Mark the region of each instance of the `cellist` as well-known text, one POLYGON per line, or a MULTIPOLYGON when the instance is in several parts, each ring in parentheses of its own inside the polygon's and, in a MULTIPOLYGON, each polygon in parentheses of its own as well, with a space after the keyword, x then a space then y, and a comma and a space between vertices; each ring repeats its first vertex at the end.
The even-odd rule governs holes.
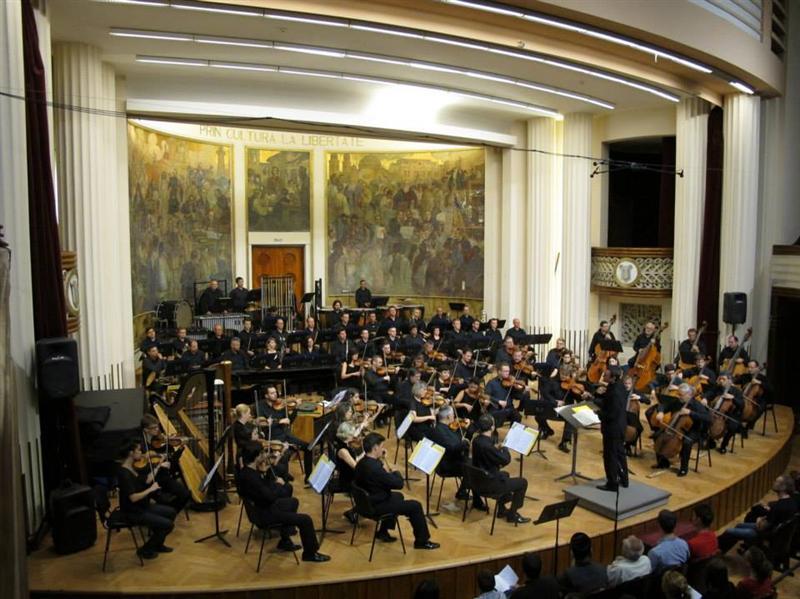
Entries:
MULTIPOLYGON (((678 388, 679 396, 672 401, 663 401, 659 404, 655 417, 657 428, 655 435, 657 449, 659 438, 663 435, 671 434, 678 435, 681 443, 679 477, 685 476, 688 472, 688 466, 694 444, 700 442, 710 421, 710 415, 704 400, 699 400, 694 397, 694 388, 683 382, 678 388), (674 425, 680 416, 688 416, 691 420, 691 425, 688 429, 677 432, 674 425)), ((661 469, 670 467, 669 457, 662 455, 656 452, 657 462, 652 468, 661 469)))
POLYGON ((603 320, 599 323, 599 329, 594 333, 588 349, 589 361, 592 362, 596 359, 596 354, 595 350, 602 340, 614 340, 616 339, 613 333, 610 329, 611 325, 609 321, 603 320))
POLYGON ((705 391, 704 395, 710 408, 717 411, 721 410, 723 403, 727 400, 731 401, 731 407, 725 412, 728 418, 723 417, 725 421, 725 431, 717 450, 723 454, 727 453, 727 447, 732 436, 740 430, 741 426, 741 418, 744 405, 744 399, 741 391, 737 387, 733 386, 731 378, 728 374, 722 373, 717 378, 716 384, 705 391))
POLYGON ((747 418, 746 427, 742 432, 744 437, 747 438, 747 431, 752 428, 755 423, 763 412, 770 389, 769 383, 758 361, 751 359, 747 364, 747 373, 734 377, 734 384, 738 386, 742 389, 745 405, 749 402, 757 402, 752 406, 757 409, 753 415, 747 418))

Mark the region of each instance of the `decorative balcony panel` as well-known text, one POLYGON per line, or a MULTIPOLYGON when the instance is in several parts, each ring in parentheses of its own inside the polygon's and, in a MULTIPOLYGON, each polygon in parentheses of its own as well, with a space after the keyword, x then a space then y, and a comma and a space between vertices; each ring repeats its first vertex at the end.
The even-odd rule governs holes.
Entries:
POLYGON ((642 299, 649 298, 671 297, 673 273, 673 248, 620 248, 592 248, 591 275, 591 290, 598 293, 642 299))

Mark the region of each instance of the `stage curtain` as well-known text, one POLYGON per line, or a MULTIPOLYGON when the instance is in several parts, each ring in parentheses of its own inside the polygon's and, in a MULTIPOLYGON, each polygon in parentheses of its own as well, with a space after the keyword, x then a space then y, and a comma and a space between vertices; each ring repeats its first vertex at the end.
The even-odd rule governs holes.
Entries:
POLYGON ((39 50, 39 43, 33 7, 30 0, 22 0, 23 51, 26 94, 26 114, 30 241, 35 338, 66 337, 67 331, 65 301, 61 267, 59 234, 56 213, 56 206, 50 156, 50 144, 48 128, 45 75, 44 65, 39 50))
POLYGON ((676 158, 676 138, 671 136, 662 138, 662 149, 661 166, 663 170, 660 181, 659 215, 658 220, 658 247, 674 247, 675 183, 676 175, 674 174, 676 158))
POLYGON ((707 164, 705 203, 699 277, 697 312, 699 321, 707 320, 708 326, 705 335, 706 349, 716 358, 718 343, 719 289, 720 253, 720 238, 721 226, 723 163, 724 144, 723 135, 723 110, 716 106, 710 111, 708 123, 707 164))

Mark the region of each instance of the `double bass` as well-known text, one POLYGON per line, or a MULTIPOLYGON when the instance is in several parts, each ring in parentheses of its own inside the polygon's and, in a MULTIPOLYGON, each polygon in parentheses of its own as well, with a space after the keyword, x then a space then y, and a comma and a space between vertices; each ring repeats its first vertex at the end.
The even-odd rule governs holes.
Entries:
POLYGON ((744 364, 737 363, 744 345, 750 338, 752 334, 752 328, 748 328, 745 335, 738 346, 731 358, 724 360, 720 366, 720 374, 727 374, 732 377, 740 376, 747 373, 747 366, 744 364))
MULTIPOLYGON (((708 326, 707 321, 703 321, 696 334, 694 345, 693 344, 692 349, 696 354, 700 354, 698 344, 701 338, 708 326)), ((691 370, 696 366, 693 364, 689 364, 685 362, 678 356, 678 368, 682 370, 691 370)))
MULTIPOLYGON (((599 342, 593 349, 595 355, 595 359, 587 371, 587 379, 592 383, 598 383, 607 367, 607 363, 609 358, 618 356, 618 352, 611 350, 602 350, 599 342)), ((610 328, 616 321, 617 316, 615 313, 608 322, 610 328)))
POLYGON ((647 346, 639 350, 631 374, 634 379, 634 387, 636 391, 644 392, 655 377, 659 365, 661 360, 661 355, 656 345, 661 333, 670 325, 665 321, 655 333, 647 346))

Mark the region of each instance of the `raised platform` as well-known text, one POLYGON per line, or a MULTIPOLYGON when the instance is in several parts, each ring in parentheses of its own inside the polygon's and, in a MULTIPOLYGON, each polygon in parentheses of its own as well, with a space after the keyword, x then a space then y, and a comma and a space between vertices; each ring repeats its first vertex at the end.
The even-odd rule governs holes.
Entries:
MULTIPOLYGON (((192 512, 190 522, 179 516, 167 543, 176 550, 140 567, 129 535, 113 535, 107 573, 101 571, 105 534, 103 530, 96 546, 74 555, 57 556, 45 540, 45 547, 31 555, 28 561, 29 581, 33 597, 55 596, 132 597, 207 597, 277 599, 333 598, 350 599, 408 599, 421 579, 435 577, 440 581, 445 599, 471 598, 477 595, 476 577, 483 568, 498 572, 506 563, 519 570, 521 554, 528 551, 540 552, 545 571, 552 571, 555 524, 516 526, 498 520, 494 536, 489 535, 491 516, 472 510, 463 524, 460 511, 447 510, 445 504, 453 501, 455 486, 451 480, 445 484, 442 505, 431 537, 443 546, 438 551, 417 551, 410 547, 411 529, 406 520, 401 521, 409 551, 404 556, 398 543, 376 545, 373 563, 368 563, 372 523, 360 524, 353 547, 349 545, 350 525, 341 515, 349 506, 348 499, 338 496, 331 510, 330 526, 348 532, 325 537, 321 550, 333 557, 329 563, 296 565, 291 554, 265 554, 275 545, 268 541, 260 575, 255 570, 257 551, 243 554, 248 530, 243 523, 241 535, 236 536, 239 507, 235 502, 220 513, 222 527, 230 530, 231 549, 214 540, 198 545, 194 540, 213 531, 213 514, 192 512)), ((768 491, 775 477, 784 471, 791 455, 792 411, 787 407, 777 406, 780 433, 772 432, 771 418, 766 438, 753 433, 742 448, 722 456, 714 451, 712 469, 703 460, 699 472, 680 479, 670 472, 651 480, 646 477, 654 460, 651 442, 645 441, 643 458, 629 460, 636 474, 631 481, 652 483, 670 494, 667 506, 688 522, 693 505, 708 501, 716 512, 718 524, 728 522, 756 502, 768 491)), ((525 459, 523 473, 529 482, 529 493, 541 499, 537 502, 527 501, 520 512, 535 519, 544 505, 563 500, 566 486, 552 480, 570 469, 570 456, 557 451, 553 441, 541 444, 549 460, 534 456, 525 459)), ((556 567, 561 569, 569 565, 568 537, 581 530, 592 537, 596 559, 610 562, 616 553, 612 520, 579 506, 569 519, 562 521, 556 567)), ((600 433, 582 434, 579 469, 592 478, 603 477, 600 433)), ((658 507, 627 518, 618 528, 618 539, 655 529, 658 507)), ((320 500, 316 494, 295 484, 302 510, 320 524, 320 500)), ((413 482, 405 496, 425 501, 424 482, 413 482)), ((515 461, 507 468, 512 475, 518 475, 519 463, 515 461)), ((394 438, 390 443, 390 460, 394 455, 394 438)), ((402 470, 402 451, 396 468, 402 470)))
POLYGON ((579 499, 578 506, 611 519, 619 521, 627 519, 641 513, 653 510, 668 503, 671 493, 667 491, 646 484, 631 480, 628 488, 620 488, 618 502, 616 493, 601 490, 596 487, 605 483, 605 479, 601 478, 580 485, 576 485, 563 489, 566 499, 579 499))

